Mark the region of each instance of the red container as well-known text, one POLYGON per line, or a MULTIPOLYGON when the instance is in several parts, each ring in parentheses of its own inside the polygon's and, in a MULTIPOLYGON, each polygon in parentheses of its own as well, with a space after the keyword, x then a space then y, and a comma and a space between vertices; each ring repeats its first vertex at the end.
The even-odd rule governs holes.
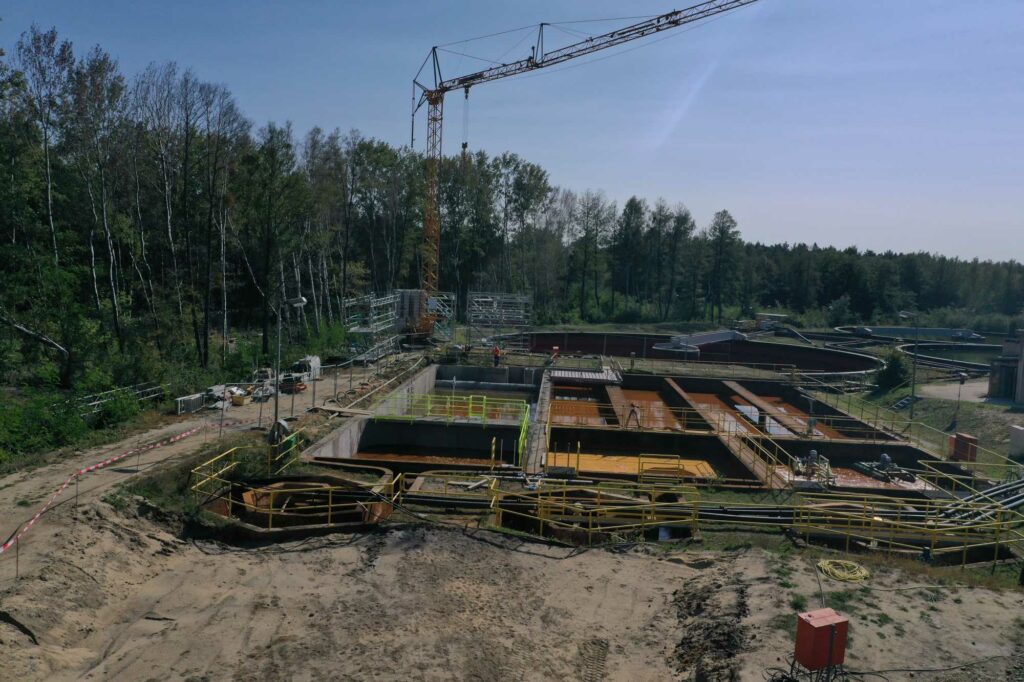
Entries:
POLYGON ((795 655, 796 661, 806 669, 812 671, 844 663, 848 628, 848 619, 829 608, 825 608, 804 613, 798 615, 795 655))
POLYGON ((953 450, 951 458, 954 461, 960 461, 975 462, 977 458, 978 439, 972 435, 958 432, 952 437, 953 441, 953 450))

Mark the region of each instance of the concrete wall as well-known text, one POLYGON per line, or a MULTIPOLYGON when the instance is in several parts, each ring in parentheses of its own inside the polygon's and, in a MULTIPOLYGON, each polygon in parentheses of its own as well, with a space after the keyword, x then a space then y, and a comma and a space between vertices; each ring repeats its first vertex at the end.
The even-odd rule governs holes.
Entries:
POLYGON ((345 459, 353 457, 359 451, 359 443, 366 427, 370 422, 370 417, 351 417, 339 427, 311 446, 303 454, 304 458, 310 459, 317 457, 345 459))
POLYGON ((370 422, 363 431, 358 450, 365 452, 384 452, 402 454, 413 454, 486 459, 491 455, 492 439, 496 438, 503 443, 506 461, 512 462, 520 429, 514 426, 432 422, 420 420, 415 422, 400 422, 382 421, 370 422))
POLYGON ((462 365, 438 365, 436 375, 436 381, 441 382, 452 380, 470 382, 509 384, 529 385, 535 388, 539 387, 544 372, 543 368, 513 367, 482 367, 462 365))
POLYGON ((397 396, 405 396, 410 397, 417 394, 425 395, 432 392, 435 384, 438 365, 429 365, 416 375, 399 386, 378 405, 370 410, 376 414, 381 414, 386 411, 392 414, 405 414, 404 407, 407 403, 402 400, 397 396))
POLYGON ((1014 401, 1018 403, 1024 403, 1024 351, 1018 357, 1017 361, 1016 386, 1014 401))
MULTIPOLYGON (((358 451, 360 441, 369 421, 369 417, 352 417, 308 448, 303 457, 352 458, 358 451)), ((433 388, 438 365, 430 365, 400 385, 390 395, 410 395, 420 393, 429 393, 433 388)), ((369 408, 371 412, 378 413, 383 410, 383 404, 369 408)), ((372 398, 366 401, 372 403, 372 398)))
POLYGON ((1010 425, 1010 447, 1009 452, 1011 457, 1019 459, 1024 458, 1024 426, 1016 425, 1010 425))

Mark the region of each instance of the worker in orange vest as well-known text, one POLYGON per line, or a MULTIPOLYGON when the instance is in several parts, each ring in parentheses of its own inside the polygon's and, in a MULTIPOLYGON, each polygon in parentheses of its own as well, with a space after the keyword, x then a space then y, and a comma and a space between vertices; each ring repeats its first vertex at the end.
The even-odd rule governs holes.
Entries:
POLYGON ((501 350, 497 344, 492 349, 494 367, 498 367, 500 362, 501 350))

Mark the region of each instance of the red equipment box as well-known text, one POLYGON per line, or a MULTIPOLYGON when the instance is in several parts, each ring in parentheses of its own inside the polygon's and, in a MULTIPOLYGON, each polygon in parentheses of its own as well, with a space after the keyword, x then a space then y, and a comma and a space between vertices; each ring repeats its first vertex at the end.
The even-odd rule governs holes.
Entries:
POLYGON ((952 446, 952 452, 951 459, 954 461, 960 461, 975 462, 977 458, 978 438, 966 433, 957 432, 954 436, 951 436, 952 446))
POLYGON ((832 665, 838 665, 844 662, 849 619, 828 608, 798 614, 795 654, 796 661, 807 670, 819 670, 832 665))

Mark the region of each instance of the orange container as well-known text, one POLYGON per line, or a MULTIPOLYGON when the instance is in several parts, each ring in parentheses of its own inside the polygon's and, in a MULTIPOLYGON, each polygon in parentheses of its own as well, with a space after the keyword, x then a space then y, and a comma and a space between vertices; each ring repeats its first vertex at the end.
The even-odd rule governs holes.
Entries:
POLYGON ((977 458, 978 438, 972 435, 958 432, 953 438, 953 450, 951 459, 954 461, 960 461, 975 462, 977 458))
POLYGON ((848 629, 848 619, 829 608, 825 608, 804 613, 798 614, 795 659, 804 668, 812 671, 844 663, 845 652, 848 629))

